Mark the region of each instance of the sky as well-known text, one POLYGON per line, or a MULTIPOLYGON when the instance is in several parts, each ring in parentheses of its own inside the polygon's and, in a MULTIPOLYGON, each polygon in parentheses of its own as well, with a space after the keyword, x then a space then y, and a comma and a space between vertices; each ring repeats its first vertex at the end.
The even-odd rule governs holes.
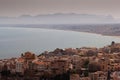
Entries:
POLYGON ((63 13, 71 13, 84 14, 88 14, 105 15, 111 15, 115 18, 120 18, 120 9, 119 11, 120 5, 120 0, 0 0, 0 16, 7 16, 11 17, 23 15, 33 15, 46 14, 63 13))

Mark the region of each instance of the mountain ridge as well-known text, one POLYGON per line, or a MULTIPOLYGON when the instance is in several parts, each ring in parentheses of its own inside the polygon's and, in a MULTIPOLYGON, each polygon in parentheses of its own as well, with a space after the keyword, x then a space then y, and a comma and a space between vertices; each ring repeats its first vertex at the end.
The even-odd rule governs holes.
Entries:
POLYGON ((68 13, 56 13, 54 14, 44 14, 44 15, 42 14, 33 16, 31 15, 23 15, 16 17, 0 17, 0 24, 32 24, 30 23, 35 24, 84 24, 99 23, 118 23, 119 21, 114 18, 110 15, 104 16, 106 15, 102 15, 88 14, 84 14, 68 13))

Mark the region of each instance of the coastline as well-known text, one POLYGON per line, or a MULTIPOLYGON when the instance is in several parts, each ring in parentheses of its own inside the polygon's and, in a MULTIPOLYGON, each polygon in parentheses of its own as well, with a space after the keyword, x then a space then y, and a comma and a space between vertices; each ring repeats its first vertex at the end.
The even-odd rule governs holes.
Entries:
MULTIPOLYGON (((63 29, 52 29, 54 30, 58 30, 69 31, 80 32, 84 33, 95 34, 103 36, 116 37, 120 38, 120 34, 119 36, 112 34, 114 35, 106 34, 96 33, 94 32, 82 31, 71 30, 67 29, 69 30, 63 29)), ((44 29, 46 29, 45 27, 44 29)))
MULTIPOLYGON (((44 28, 38 27, 42 29, 57 30, 68 31, 79 32, 92 34, 95 34, 103 36, 115 37, 120 38, 120 34, 119 36, 117 35, 111 34, 113 35, 107 34, 97 33, 90 31, 92 32, 88 31, 90 32, 86 31, 80 31, 67 29, 62 29, 50 28, 44 28)), ((37 27, 25 27, 28 28, 39 28, 37 27)))
MULTIPOLYGON (((99 33, 94 32, 90 31, 84 31, 80 30, 82 31, 78 30, 67 29, 63 29, 53 28, 41 27, 27 27, 29 26, 25 27, 16 27, 12 26, 14 27, 5 27, 8 28, 17 28, 15 29, 22 28, 33 28, 31 29, 36 28, 44 29, 51 30, 58 30, 67 31, 80 32, 84 33, 95 34, 103 36, 107 36, 120 38, 120 35, 111 34, 99 33)), ((1 26, 0 28, 2 28, 1 26)))
POLYGON ((17 25, 13 24, 14 25, 10 24, 12 25, 0 25, 0 27, 5 27, 20 28, 36 28, 47 29, 51 30, 49 29, 58 30, 70 31, 81 32, 90 33, 94 34, 98 34, 104 36, 105 36, 120 37, 120 26, 119 28, 120 24, 15 24, 17 25))

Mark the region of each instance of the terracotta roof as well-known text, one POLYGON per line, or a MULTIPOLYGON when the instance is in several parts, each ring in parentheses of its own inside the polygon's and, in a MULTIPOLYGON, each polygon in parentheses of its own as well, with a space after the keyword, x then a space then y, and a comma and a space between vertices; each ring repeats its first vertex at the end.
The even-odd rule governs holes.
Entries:
POLYGON ((45 63, 46 62, 36 61, 33 63, 40 65, 44 65, 45 63))
POLYGON ((18 58, 17 61, 20 62, 24 62, 24 59, 22 58, 18 58))

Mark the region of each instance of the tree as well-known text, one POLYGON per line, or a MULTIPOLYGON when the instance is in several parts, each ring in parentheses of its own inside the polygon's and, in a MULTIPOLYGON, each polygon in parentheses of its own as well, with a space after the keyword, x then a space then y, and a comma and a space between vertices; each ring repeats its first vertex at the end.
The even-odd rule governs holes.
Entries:
POLYGON ((92 63, 90 63, 89 66, 89 72, 93 72, 100 71, 100 65, 94 62, 92 63))
POLYGON ((88 66, 89 68, 89 59, 86 59, 83 64, 83 68, 87 68, 86 69, 83 73, 85 77, 87 77, 89 73, 88 66))
POLYGON ((83 64, 83 68, 88 68, 89 62, 88 58, 87 60, 85 60, 83 64))
POLYGON ((115 43, 113 40, 111 43, 111 45, 112 47, 115 43))

